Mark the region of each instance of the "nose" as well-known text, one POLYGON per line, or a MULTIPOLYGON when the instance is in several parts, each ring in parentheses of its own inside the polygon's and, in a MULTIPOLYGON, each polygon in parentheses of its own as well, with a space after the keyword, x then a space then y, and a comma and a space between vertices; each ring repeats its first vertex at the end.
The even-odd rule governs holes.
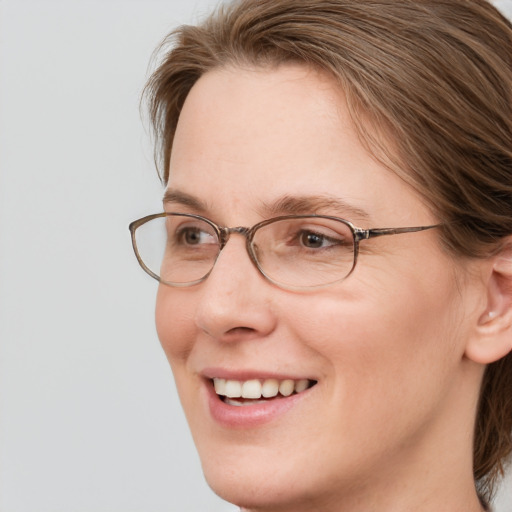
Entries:
POLYGON ((275 308, 272 307, 272 296, 278 292, 259 272, 253 264, 245 248, 245 237, 232 233, 228 241, 220 253, 213 269, 207 279, 199 285, 200 298, 195 313, 195 320, 197 327, 210 336, 220 341, 231 341, 263 337, 269 334, 275 329, 276 323, 275 308))

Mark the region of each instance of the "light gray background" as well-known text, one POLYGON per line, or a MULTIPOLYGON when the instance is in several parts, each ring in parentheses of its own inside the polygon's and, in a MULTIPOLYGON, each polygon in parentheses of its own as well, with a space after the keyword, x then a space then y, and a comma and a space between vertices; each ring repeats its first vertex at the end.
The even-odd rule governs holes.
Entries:
MULTIPOLYGON (((151 146, 139 118, 138 103, 152 50, 174 25, 194 21, 217 3, 212 0, 0 0, 0 512, 227 512, 235 509, 214 496, 205 483, 174 389, 171 374, 155 333, 152 316, 156 284, 139 270, 131 251, 127 226, 131 220, 160 209, 161 188, 153 168, 151 146)), ((512 480, 509 476, 496 506, 498 512, 512 511, 512 480)), ((512 0, 497 2, 512 14, 512 0)))

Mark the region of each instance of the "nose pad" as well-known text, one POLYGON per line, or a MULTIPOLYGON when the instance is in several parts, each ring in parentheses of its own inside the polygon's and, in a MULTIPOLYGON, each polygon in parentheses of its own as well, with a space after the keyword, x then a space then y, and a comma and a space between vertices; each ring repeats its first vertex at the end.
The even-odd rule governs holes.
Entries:
POLYGON ((276 292, 255 266, 246 250, 245 237, 235 236, 230 236, 229 241, 220 252, 213 268, 207 279, 200 286, 200 298, 196 308, 195 321, 198 328, 217 340, 224 341, 266 336, 275 328, 276 322, 274 311, 270 306, 271 302, 270 295, 276 292))

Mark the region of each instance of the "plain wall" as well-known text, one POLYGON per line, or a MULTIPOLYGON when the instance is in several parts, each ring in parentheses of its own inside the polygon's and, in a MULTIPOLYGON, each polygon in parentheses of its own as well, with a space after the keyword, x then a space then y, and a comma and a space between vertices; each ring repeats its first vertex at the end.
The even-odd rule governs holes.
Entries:
MULTIPOLYGON (((153 312, 156 284, 138 268, 130 246, 129 221, 160 210, 161 187, 154 170, 150 142, 140 120, 138 105, 151 53, 163 36, 175 25, 194 21, 217 3, 212 0, 0 0, 0 512, 228 512, 236 509, 215 497, 206 484, 174 388, 171 373, 155 334, 153 312)), ((496 512, 512 511, 512 483, 509 477, 496 506, 496 512)), ((511 12, 512 1, 499 2, 511 12)))

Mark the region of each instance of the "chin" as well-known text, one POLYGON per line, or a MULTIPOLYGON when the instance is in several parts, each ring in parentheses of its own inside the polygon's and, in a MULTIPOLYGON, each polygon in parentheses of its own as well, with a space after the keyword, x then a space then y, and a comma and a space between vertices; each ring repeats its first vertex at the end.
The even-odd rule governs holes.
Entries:
POLYGON ((257 475, 248 474, 244 471, 215 470, 215 474, 205 474, 208 485, 221 498, 244 509, 253 510, 264 510, 278 508, 282 506, 292 507, 295 502, 302 505, 307 501, 306 494, 303 489, 298 493, 301 484, 296 481, 294 473, 290 472, 286 478, 281 478, 274 473, 273 468, 270 466, 259 471, 257 475))
POLYGON ((279 449, 274 449, 271 453, 263 447, 257 445, 243 449, 239 446, 223 449, 223 454, 200 454, 203 470, 207 483, 215 493, 223 499, 244 509, 267 510, 286 506, 288 510, 301 510, 307 504, 311 504, 304 510, 316 510, 314 504, 318 501, 314 496, 324 496, 328 493, 328 489, 321 489, 322 484, 315 479, 315 474, 321 475, 320 467, 316 470, 284 452, 279 453, 279 449))

